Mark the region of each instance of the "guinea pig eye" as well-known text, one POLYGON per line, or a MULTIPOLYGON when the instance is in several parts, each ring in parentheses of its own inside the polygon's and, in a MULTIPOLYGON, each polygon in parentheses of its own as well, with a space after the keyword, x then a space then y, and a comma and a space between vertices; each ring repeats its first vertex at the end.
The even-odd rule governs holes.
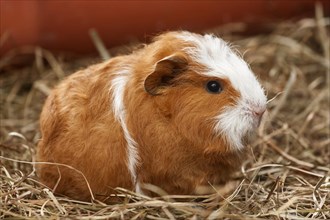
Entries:
POLYGON ((222 90, 221 84, 217 81, 211 80, 213 81, 208 81, 206 85, 206 90, 210 93, 220 93, 222 90))

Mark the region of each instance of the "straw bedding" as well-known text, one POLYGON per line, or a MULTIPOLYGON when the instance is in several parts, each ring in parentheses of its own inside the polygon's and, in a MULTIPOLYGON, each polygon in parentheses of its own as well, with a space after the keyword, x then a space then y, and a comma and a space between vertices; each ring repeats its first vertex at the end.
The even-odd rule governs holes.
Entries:
MULTIPOLYGON (((269 25, 269 33, 246 37, 239 34, 246 26, 242 24, 234 24, 210 30, 236 45, 259 77, 266 90, 269 101, 267 114, 258 131, 256 138, 249 144, 250 156, 228 186, 232 188, 231 194, 225 196, 215 188, 213 194, 202 196, 164 196, 157 198, 150 198, 122 189, 117 189, 118 195, 124 202, 107 205, 95 200, 89 203, 72 200, 66 197, 55 195, 37 180, 34 168, 36 146, 40 135, 38 127, 38 117, 44 101, 53 86, 57 84, 65 75, 101 60, 93 58, 86 58, 67 61, 61 56, 55 56, 50 52, 40 48, 24 48, 9 53, 0 60, 1 123, 0 136, 0 218, 24 218, 28 219, 43 218, 52 219, 56 218, 103 219, 113 218, 124 219, 205 219, 330 219, 330 123, 329 102, 330 98, 329 83, 330 67, 329 34, 330 19, 323 16, 321 8, 317 7, 315 18, 308 18, 269 25), (30 53, 34 55, 32 64, 19 68, 9 62, 21 53, 30 53)), ((116 54, 123 49, 114 48, 109 50, 111 54, 116 54)))

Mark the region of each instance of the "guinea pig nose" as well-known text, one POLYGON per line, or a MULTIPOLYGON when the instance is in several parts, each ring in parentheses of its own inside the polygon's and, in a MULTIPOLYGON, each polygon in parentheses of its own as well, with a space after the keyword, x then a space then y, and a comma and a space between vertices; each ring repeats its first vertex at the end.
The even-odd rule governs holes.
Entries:
POLYGON ((254 115, 261 118, 264 113, 266 110, 266 108, 253 108, 252 112, 253 114, 254 115))

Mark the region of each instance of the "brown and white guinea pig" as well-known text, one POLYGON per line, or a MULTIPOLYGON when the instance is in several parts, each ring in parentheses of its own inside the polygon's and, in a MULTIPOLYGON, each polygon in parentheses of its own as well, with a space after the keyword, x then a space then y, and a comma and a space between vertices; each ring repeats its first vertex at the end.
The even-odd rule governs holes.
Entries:
POLYGON ((255 130, 266 108, 266 97, 263 89, 245 61, 230 48, 226 42, 212 35, 200 35, 184 31, 165 33, 155 38, 152 43, 128 55, 116 57, 72 74, 57 86, 48 98, 43 109, 40 120, 42 138, 39 143, 37 161, 65 164, 77 169, 74 170, 64 166, 49 164, 39 165, 37 171, 42 182, 51 188, 55 188, 55 192, 67 195, 76 199, 89 200, 91 196, 83 174, 89 183, 95 197, 102 200, 112 193, 115 187, 121 187, 147 194, 149 192, 143 189, 143 184, 152 184, 160 187, 170 194, 194 194, 197 187, 210 183, 217 184, 226 182, 231 174, 239 167, 246 153, 244 143, 245 137, 255 130))

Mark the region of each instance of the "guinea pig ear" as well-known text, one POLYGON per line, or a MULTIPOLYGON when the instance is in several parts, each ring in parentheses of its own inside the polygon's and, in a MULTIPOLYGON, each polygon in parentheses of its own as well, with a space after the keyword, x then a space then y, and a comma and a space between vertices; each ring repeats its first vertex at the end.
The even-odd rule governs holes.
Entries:
POLYGON ((149 94, 154 95, 160 95, 165 87, 170 86, 172 83, 174 78, 181 73, 187 69, 187 65, 188 63, 186 59, 183 55, 179 54, 175 54, 168 56, 158 61, 155 65, 154 71, 150 74, 147 77, 144 82, 144 85, 145 89, 149 94))

